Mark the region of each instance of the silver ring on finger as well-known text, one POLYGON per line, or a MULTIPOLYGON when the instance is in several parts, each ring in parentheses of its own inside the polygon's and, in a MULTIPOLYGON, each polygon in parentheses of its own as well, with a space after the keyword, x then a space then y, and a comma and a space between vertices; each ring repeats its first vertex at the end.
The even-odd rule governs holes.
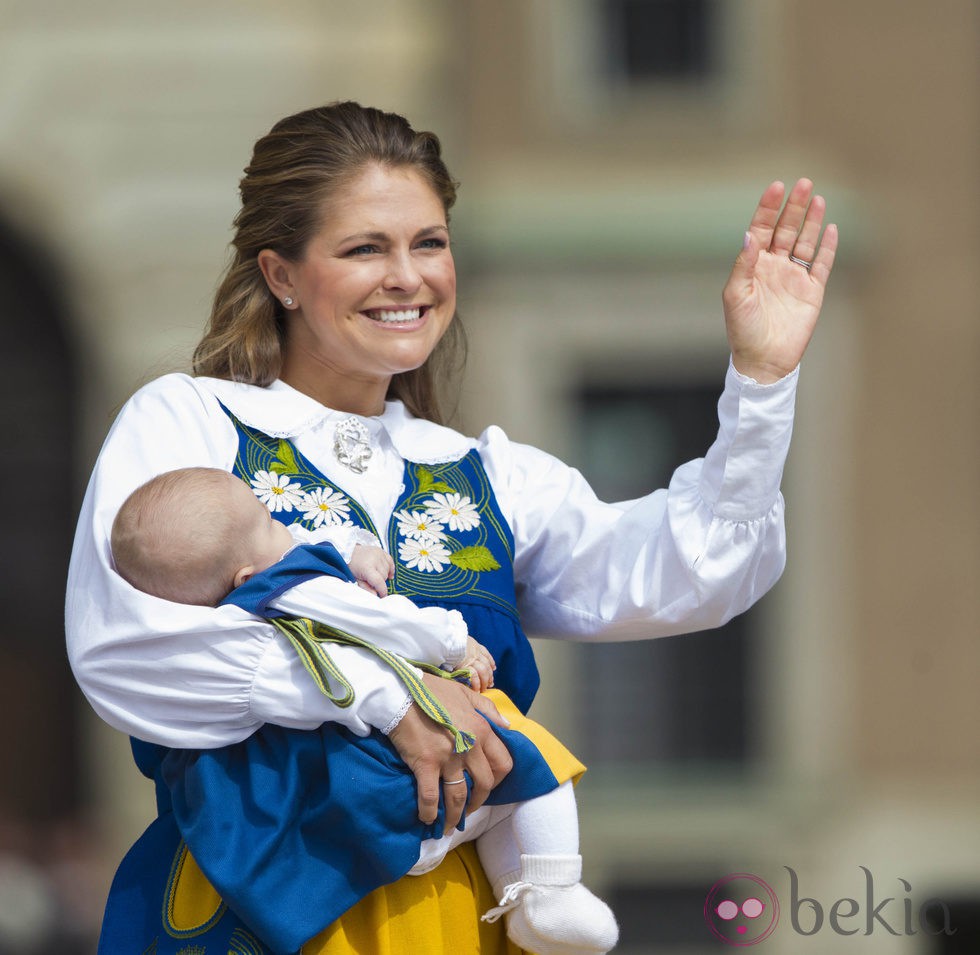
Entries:
POLYGON ((789 260, 803 267, 809 272, 814 262, 805 260, 791 254, 788 256, 789 260))
POLYGON ((455 780, 448 780, 444 779, 443 781, 444 785, 457 785, 465 783, 466 781, 465 777, 455 780))

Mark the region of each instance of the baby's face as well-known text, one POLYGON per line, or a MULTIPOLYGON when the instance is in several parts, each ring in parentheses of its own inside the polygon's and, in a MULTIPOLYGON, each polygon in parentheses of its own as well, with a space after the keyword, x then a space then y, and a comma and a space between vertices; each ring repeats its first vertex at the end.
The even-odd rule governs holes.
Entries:
POLYGON ((268 510, 241 479, 235 478, 232 493, 234 497, 233 503, 241 517, 242 528, 245 533, 245 544, 246 552, 242 556, 243 563, 253 564, 254 572, 259 572, 279 561, 296 542, 283 524, 273 518, 268 510))

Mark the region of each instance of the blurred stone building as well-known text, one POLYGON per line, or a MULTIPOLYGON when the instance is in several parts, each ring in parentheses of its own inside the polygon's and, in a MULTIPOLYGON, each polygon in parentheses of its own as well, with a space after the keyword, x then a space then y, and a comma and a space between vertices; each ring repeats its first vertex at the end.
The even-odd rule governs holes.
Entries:
POLYGON ((947 937, 906 936, 902 900, 949 899, 963 942, 980 903, 980 713, 978 444, 980 255, 980 12, 971 0, 922 5, 828 0, 419 0, 143 5, 0 2, 0 287, 4 294, 0 384, 12 458, 5 470, 5 625, 0 631, 0 714, 7 767, 0 790, 0 851, 49 871, 81 851, 66 833, 87 821, 98 835, 97 899, 113 864, 152 815, 152 788, 131 766, 126 740, 89 713, 64 664, 61 603, 68 548, 86 477, 116 408, 143 380, 187 364, 227 250, 239 176, 254 142, 281 114, 342 97, 397 110, 440 134, 462 191, 453 219, 462 312, 472 347, 457 422, 470 433, 493 423, 578 465, 604 496, 634 498, 708 444, 727 357, 719 294, 757 196, 772 178, 813 177, 842 229, 842 247, 823 318, 802 370, 797 430, 785 481, 791 554, 785 578, 757 608, 720 632, 602 648, 539 643, 545 683, 534 713, 584 755, 592 770, 580 788, 587 876, 623 917, 623 953, 711 951, 702 912, 707 887, 730 872, 751 872, 772 884, 784 907, 770 952, 838 952, 848 941, 828 924, 807 938, 793 930, 787 865, 799 875, 801 894, 826 904, 853 897, 861 952, 946 952, 947 937), (896 896, 889 923, 867 937, 863 865, 873 874, 879 897, 896 896))

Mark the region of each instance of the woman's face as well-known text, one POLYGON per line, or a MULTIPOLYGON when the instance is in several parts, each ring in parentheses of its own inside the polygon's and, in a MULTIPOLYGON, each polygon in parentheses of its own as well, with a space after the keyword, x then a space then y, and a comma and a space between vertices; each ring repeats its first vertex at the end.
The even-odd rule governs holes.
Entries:
POLYGON ((334 382, 348 395, 353 388, 382 401, 392 375, 414 369, 425 362, 448 327, 455 312, 455 270, 443 204, 426 180, 411 167, 390 168, 372 164, 325 203, 323 223, 298 262, 282 262, 290 287, 280 290, 296 302, 287 315, 282 379, 328 404, 334 382))

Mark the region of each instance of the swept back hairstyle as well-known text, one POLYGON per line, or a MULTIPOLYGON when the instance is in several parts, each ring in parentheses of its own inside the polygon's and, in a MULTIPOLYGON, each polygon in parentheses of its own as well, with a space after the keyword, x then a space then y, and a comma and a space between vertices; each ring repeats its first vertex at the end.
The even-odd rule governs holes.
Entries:
MULTIPOLYGON (((285 117, 254 145, 253 156, 240 183, 241 208, 234 221, 233 255, 217 290, 208 327, 194 353, 193 373, 266 386, 280 374, 285 333, 285 309, 268 288, 257 261, 259 252, 269 248, 290 261, 299 261, 321 224, 321 215, 327 201, 372 162, 394 168, 410 167, 427 181, 441 201, 447 217, 456 197, 456 185, 442 159, 439 140, 433 132, 416 132, 402 116, 348 102, 337 102, 285 117)), ((393 376, 387 397, 401 399, 414 415, 443 423, 438 394, 441 378, 460 371, 465 357, 465 335, 457 315, 429 360, 418 369, 393 376)))

